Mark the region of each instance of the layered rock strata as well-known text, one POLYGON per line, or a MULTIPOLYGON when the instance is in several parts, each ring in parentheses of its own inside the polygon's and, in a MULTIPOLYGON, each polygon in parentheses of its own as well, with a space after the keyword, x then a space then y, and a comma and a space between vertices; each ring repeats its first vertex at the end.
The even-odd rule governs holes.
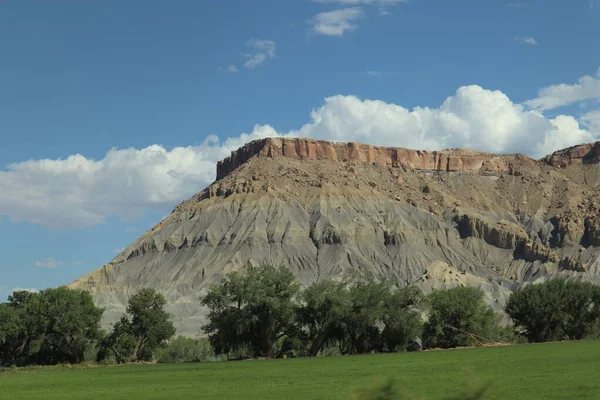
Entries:
POLYGON ((302 139, 271 138, 249 143, 218 164, 218 180, 175 208, 171 214, 136 240, 109 263, 69 284, 90 291, 99 305, 105 308, 105 326, 119 319, 129 296, 147 285, 163 291, 179 333, 195 336, 206 319, 198 298, 227 273, 243 270, 247 265, 273 264, 291 269, 303 285, 334 278, 350 270, 387 277, 400 285, 419 285, 425 292, 464 284, 484 289, 488 303, 499 312, 515 287, 559 276, 600 283, 600 166, 597 161, 599 143, 574 146, 537 161, 522 155, 498 155, 459 149, 432 152, 302 139))

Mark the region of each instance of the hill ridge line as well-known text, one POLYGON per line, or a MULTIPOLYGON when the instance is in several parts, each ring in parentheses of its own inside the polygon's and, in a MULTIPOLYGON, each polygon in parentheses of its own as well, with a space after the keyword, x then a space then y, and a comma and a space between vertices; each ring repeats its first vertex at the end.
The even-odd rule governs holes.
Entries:
POLYGON ((445 172, 462 172, 510 173, 512 169, 512 161, 534 165, 546 164, 559 167, 580 163, 595 163, 600 161, 600 142, 577 145, 557 151, 539 160, 534 159, 523 154, 496 154, 461 148, 457 148, 432 151, 396 147, 378 146, 354 142, 336 142, 305 138, 286 138, 270 137, 249 142, 232 152, 230 156, 217 163, 217 180, 222 179, 255 156, 272 158, 277 157, 285 157, 297 159, 315 159, 370 164, 382 166, 403 167, 411 169, 445 172))

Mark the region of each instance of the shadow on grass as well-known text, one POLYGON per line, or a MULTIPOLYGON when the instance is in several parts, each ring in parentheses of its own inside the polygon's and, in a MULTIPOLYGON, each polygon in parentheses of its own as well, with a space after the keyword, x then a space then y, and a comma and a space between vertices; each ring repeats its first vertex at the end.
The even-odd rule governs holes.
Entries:
MULTIPOLYGON (((392 378, 388 378, 387 380, 376 382, 370 386, 357 388, 354 390, 353 397, 354 400, 435 400, 428 398, 418 397, 402 391, 396 381, 392 378)), ((469 377, 465 381, 463 389, 458 393, 445 397, 439 400, 483 400, 492 385, 492 381, 482 382, 469 377)))

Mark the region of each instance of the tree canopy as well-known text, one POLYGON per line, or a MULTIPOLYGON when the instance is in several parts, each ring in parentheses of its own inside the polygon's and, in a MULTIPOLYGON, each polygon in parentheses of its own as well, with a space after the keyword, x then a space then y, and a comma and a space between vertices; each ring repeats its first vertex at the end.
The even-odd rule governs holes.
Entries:
POLYGON ((451 289, 435 291, 428 296, 427 303, 427 321, 424 328, 424 343, 426 347, 452 348, 457 347, 474 345, 473 337, 469 334, 474 334, 484 338, 489 338, 496 334, 498 315, 484 302, 483 291, 472 287, 456 287, 451 289))
POLYGON ((598 331, 600 327, 600 287, 587 282, 562 279, 554 279, 543 283, 528 285, 512 293, 505 307, 506 312, 530 342, 540 342, 562 340, 575 340, 582 339, 598 331))
POLYGON ((227 353, 246 345, 256 357, 272 357, 275 343, 280 338, 290 333, 293 328, 296 314, 296 307, 294 301, 299 292, 300 288, 291 271, 284 268, 276 268, 271 266, 257 267, 249 266, 244 274, 234 273, 229 275, 219 284, 213 286, 202 300, 203 304, 209 308, 209 324, 203 327, 203 331, 207 334, 217 354, 227 353))
POLYGON ((112 332, 104 338, 98 355, 98 359, 106 358, 111 351, 118 363, 130 361, 146 361, 151 360, 155 351, 165 345, 170 338, 174 336, 176 331, 170 319, 169 313, 164 310, 166 300, 162 294, 151 288, 143 288, 129 299, 127 310, 127 314, 123 315, 119 321, 113 325, 112 332))
POLYGON ((0 304, 0 364, 9 365, 76 363, 84 362, 84 352, 95 344, 101 338, 100 321, 104 310, 95 307, 90 292, 62 287, 43 290, 37 294, 24 291, 16 292, 9 296, 8 303, 0 304))

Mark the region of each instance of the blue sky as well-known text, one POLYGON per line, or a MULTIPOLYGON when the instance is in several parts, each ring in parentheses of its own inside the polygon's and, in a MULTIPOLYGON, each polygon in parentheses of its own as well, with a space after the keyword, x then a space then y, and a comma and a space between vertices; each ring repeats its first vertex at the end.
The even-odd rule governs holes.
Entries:
POLYGON ((467 147, 496 152, 521 152, 538 157, 560 148, 600 137, 600 5, 593 0, 515 1, 491 0, 314 0, 229 1, 5 0, 0 2, 0 273, 0 299, 14 288, 42 288, 64 284, 107 262, 178 204, 213 181, 215 162, 246 141, 267 136, 284 135, 430 149, 467 147))

